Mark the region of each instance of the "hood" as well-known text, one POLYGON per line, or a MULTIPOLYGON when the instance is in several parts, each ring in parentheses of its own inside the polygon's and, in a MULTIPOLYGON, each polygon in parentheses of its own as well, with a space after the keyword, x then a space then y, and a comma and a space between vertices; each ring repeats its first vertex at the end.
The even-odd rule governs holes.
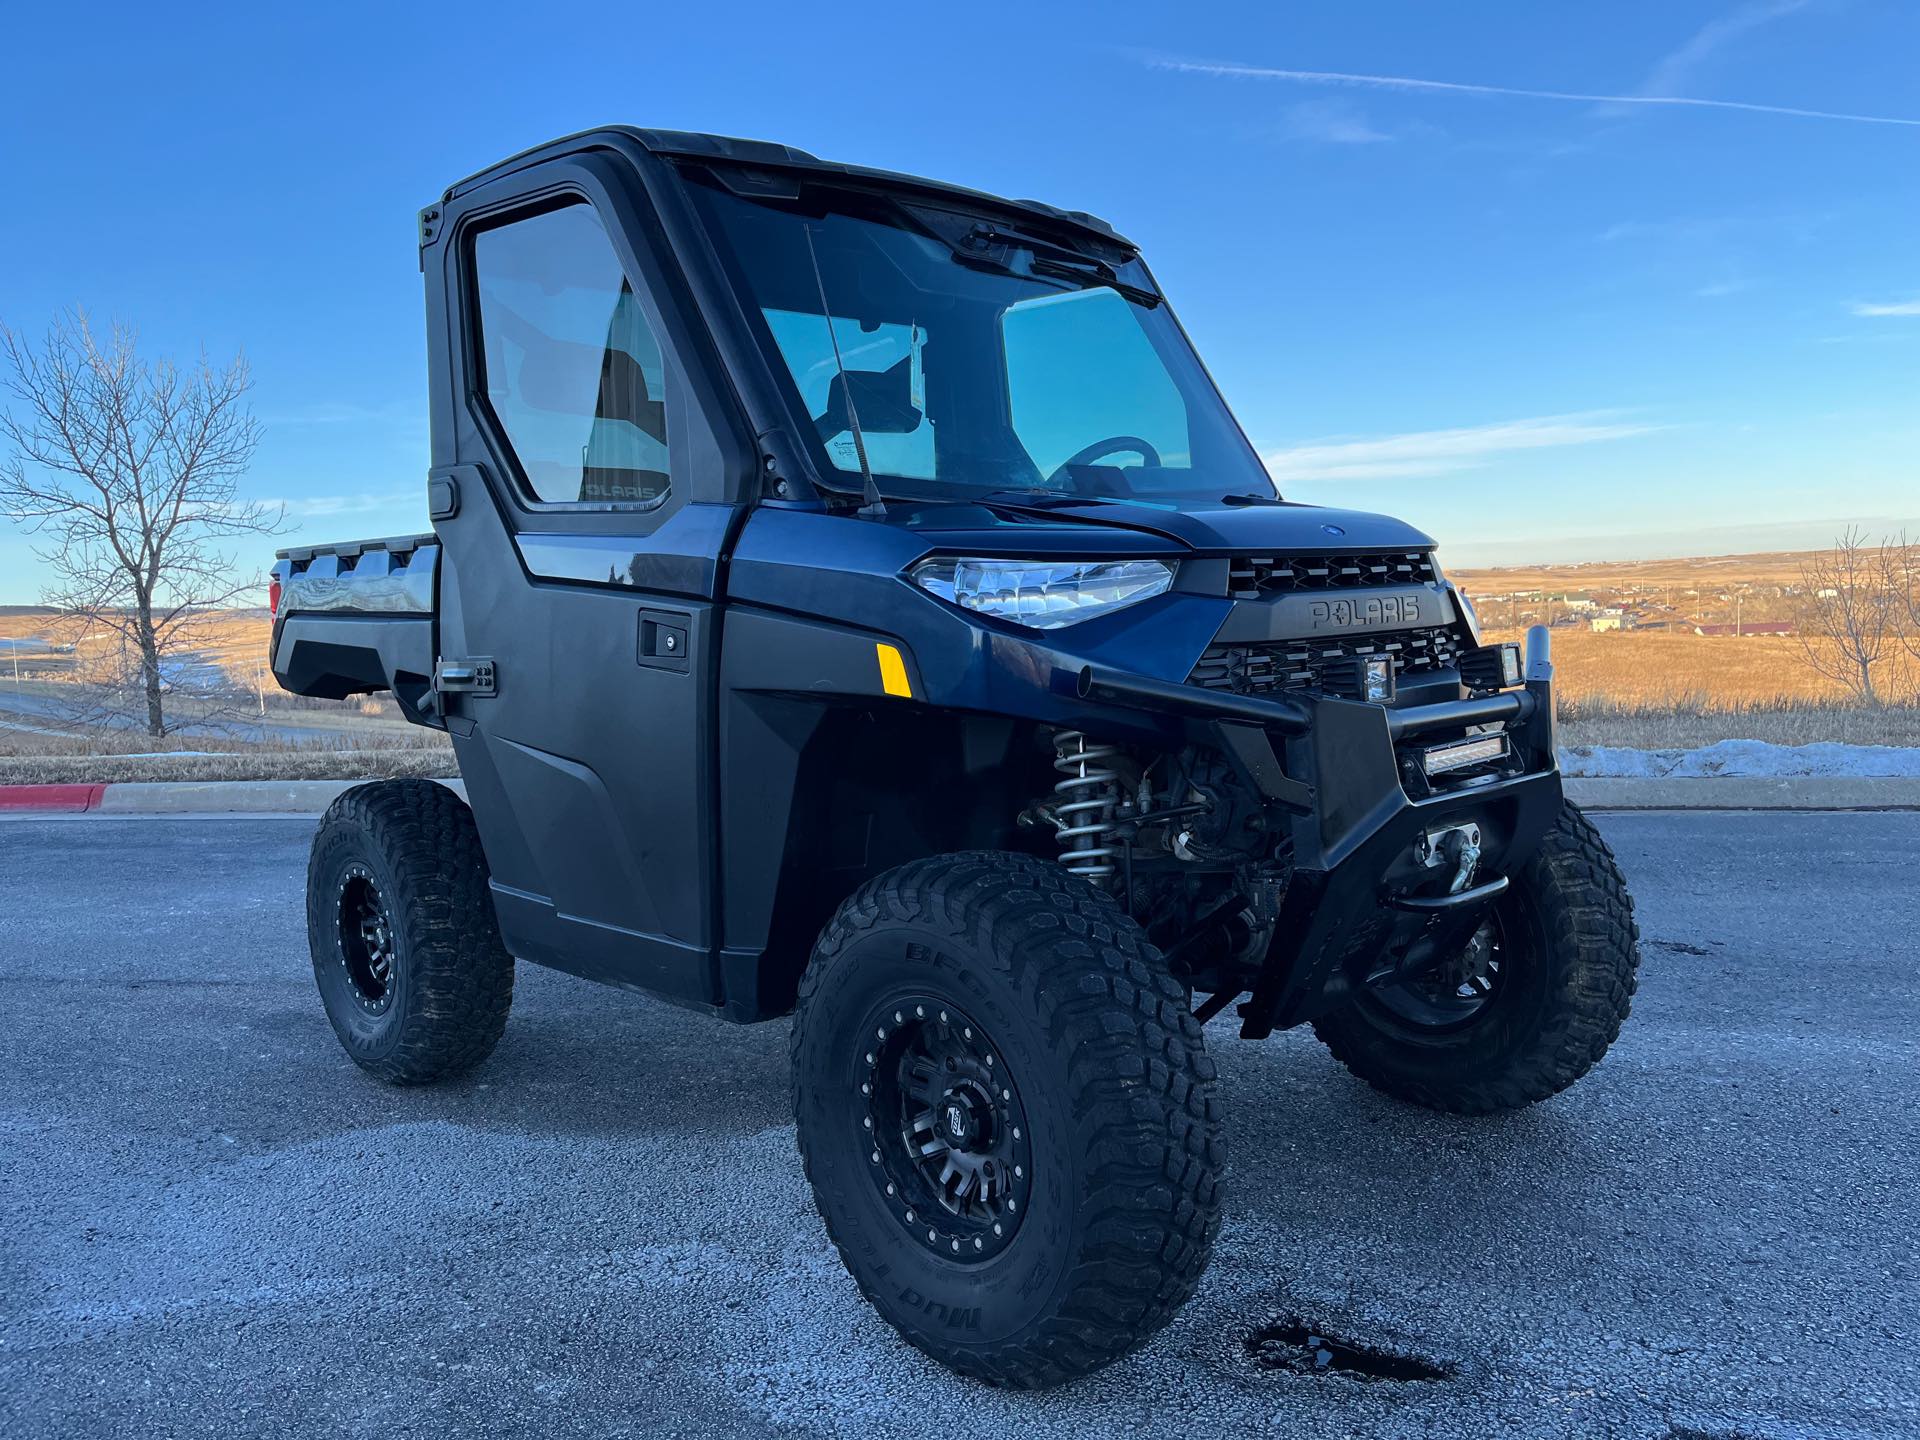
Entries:
POLYGON ((1161 536, 1201 552, 1323 552, 1431 549, 1436 542, 1415 527, 1389 516, 1288 502, 1239 505, 1204 504, 1178 508, 1107 498, 1036 498, 1031 504, 1017 497, 997 495, 985 504, 993 510, 1065 524, 1116 527, 1161 536))

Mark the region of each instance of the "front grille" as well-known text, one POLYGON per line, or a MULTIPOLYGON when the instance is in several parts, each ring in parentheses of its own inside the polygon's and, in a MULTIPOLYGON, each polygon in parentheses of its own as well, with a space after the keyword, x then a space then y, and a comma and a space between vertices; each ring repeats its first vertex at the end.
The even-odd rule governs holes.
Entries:
POLYGON ((1324 554, 1266 557, 1234 557, 1229 574, 1229 591, 1234 599, 1259 599, 1278 594, 1430 583, 1437 578, 1430 551, 1398 551, 1356 554, 1324 554))
POLYGON ((1352 685, 1346 672, 1354 656, 1386 654, 1392 658, 1396 675, 1421 674, 1454 666, 1463 646, 1449 627, 1428 628, 1334 639, 1281 641, 1210 646, 1190 674, 1188 683, 1240 694, 1258 694, 1294 690, 1342 693, 1352 685))

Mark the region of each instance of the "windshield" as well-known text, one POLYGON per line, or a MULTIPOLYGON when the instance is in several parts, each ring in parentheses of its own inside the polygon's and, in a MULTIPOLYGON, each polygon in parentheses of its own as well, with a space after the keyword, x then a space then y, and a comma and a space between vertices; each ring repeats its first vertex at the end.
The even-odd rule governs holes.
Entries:
POLYGON ((862 450, 880 491, 891 496, 938 499, 1001 490, 1178 504, 1246 494, 1272 496, 1274 486, 1131 251, 1092 240, 1070 246, 1007 221, 808 184, 795 199, 745 198, 704 180, 690 186, 827 485, 854 492, 862 488, 862 450))

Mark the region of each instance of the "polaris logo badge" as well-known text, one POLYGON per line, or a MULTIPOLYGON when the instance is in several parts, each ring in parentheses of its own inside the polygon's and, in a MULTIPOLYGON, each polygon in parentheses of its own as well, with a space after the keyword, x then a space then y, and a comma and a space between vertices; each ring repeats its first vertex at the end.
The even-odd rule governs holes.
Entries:
POLYGON ((1422 618, 1419 595, 1390 595, 1350 599, 1335 599, 1313 602, 1309 612, 1311 626, 1315 631, 1330 630, 1376 629, 1417 623, 1422 618))

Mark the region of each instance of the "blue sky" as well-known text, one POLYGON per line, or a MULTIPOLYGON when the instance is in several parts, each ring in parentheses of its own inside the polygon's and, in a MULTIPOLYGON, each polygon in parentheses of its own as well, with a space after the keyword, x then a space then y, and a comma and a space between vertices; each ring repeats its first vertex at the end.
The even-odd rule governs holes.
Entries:
MULTIPOLYGON (((1290 496, 1401 513, 1438 535, 1453 564, 1712 552, 1817 545, 1845 522, 1920 528, 1920 32, 1920 7, 1900 0, 1781 3, 1092 5, 1048 7, 495 5, 473 0, 451 22, 402 6, 29 6, 10 16, 0 100, 0 319, 34 334, 64 305, 134 322, 151 352, 248 354, 265 435, 248 488, 287 504, 305 541, 424 528, 425 376, 413 214, 451 180, 537 140, 611 120, 779 139, 821 153, 1095 210, 1139 241, 1240 417, 1290 496)), ((40 582, 26 540, 0 520, 0 604, 32 600, 40 582)))

